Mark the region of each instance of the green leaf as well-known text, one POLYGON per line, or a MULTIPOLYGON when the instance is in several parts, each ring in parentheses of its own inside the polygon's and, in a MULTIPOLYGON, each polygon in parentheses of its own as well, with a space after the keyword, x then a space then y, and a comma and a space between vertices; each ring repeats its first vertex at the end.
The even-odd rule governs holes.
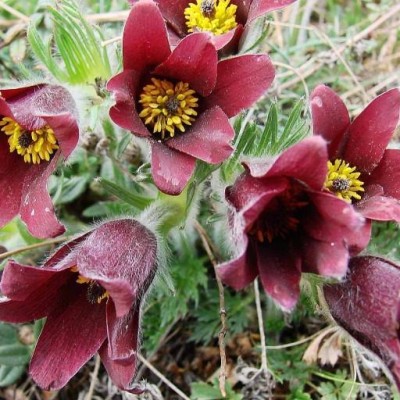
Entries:
POLYGON ((267 154, 269 148, 273 148, 277 145, 278 127, 278 111, 277 107, 275 103, 273 103, 270 108, 268 115, 266 124, 262 133, 260 141, 258 145, 258 151, 257 156, 261 156, 267 154))
POLYGON ((58 205, 62 204, 66 204, 72 202, 85 192, 90 178, 87 174, 83 176, 74 176, 70 178, 63 178, 62 189, 60 196, 57 198, 56 202, 58 205))
POLYGON ((145 197, 129 191, 122 187, 104 178, 98 178, 98 182, 104 187, 104 189, 121 200, 134 207, 139 210, 145 209, 153 200, 149 198, 145 197))
POLYGON ((0 387, 5 387, 15 383, 22 375, 25 371, 25 366, 9 366, 1 365, 0 368, 0 387))
POLYGON ((226 390, 226 397, 223 397, 219 388, 219 383, 217 379, 215 379, 212 385, 204 382, 195 382, 191 384, 191 399, 196 400, 242 400, 244 396, 239 393, 234 392, 229 382, 226 382, 225 388, 226 390))
POLYGON ((4 323, 0 323, 0 341, 1 345, 5 345, 12 344, 16 343, 18 341, 17 330, 12 326, 8 324, 4 323))
POLYGON ((30 356, 30 351, 28 347, 20 343, 11 343, 9 344, 4 344, 0 345, 0 365, 13 366, 25 365, 29 362, 30 356))

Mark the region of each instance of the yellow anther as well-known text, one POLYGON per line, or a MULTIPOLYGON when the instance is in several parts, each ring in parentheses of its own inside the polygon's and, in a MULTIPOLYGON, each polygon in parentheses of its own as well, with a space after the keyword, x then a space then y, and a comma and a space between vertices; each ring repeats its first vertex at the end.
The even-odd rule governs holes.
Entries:
POLYGON ((188 83, 179 82, 175 85, 171 82, 167 80, 162 80, 155 78, 151 78, 152 84, 145 85, 139 101, 143 108, 139 115, 146 125, 150 125, 153 129, 153 133, 161 135, 161 139, 165 139, 166 133, 171 137, 175 137, 175 128, 179 129, 181 132, 185 132, 185 127, 183 124, 190 126, 195 119, 192 117, 198 115, 194 108, 198 107, 198 98, 193 95, 197 93, 190 88, 188 83))
POLYGON ((236 16, 237 5, 230 4, 230 0, 196 0, 196 3, 190 3, 184 12, 188 32, 205 31, 211 32, 215 35, 221 35, 237 27, 236 16))
POLYGON ((363 184, 365 183, 358 179, 362 173, 357 172, 356 167, 352 167, 347 163, 340 159, 336 159, 333 163, 328 160, 328 172, 324 186, 329 191, 333 193, 338 197, 349 203, 353 200, 360 200, 361 196, 358 192, 364 192, 363 184))
POLYGON ((59 147, 53 130, 47 125, 39 129, 29 131, 25 130, 14 120, 8 117, 3 117, 0 121, 0 131, 5 133, 8 137, 8 141, 10 148, 10 152, 16 152, 23 157, 24 162, 29 163, 38 164, 42 161, 49 161, 51 156, 59 147))

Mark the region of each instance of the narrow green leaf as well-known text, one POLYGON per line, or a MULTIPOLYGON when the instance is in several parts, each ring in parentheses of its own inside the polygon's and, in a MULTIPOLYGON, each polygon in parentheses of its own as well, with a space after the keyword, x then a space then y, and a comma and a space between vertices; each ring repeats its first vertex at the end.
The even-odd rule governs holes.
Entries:
POLYGON ((5 344, 0 346, 0 365, 13 366, 25 365, 29 362, 30 356, 30 351, 28 347, 20 343, 14 343, 12 344, 5 344))
POLYGON ((98 178, 98 182, 104 187, 104 189, 121 200, 134 207, 140 210, 144 209, 154 200, 149 198, 141 196, 135 193, 131 192, 112 182, 104 178, 98 178))
POLYGON ((0 387, 5 387, 15 383, 22 375, 25 371, 25 366, 9 366, 1 365, 0 368, 0 387))

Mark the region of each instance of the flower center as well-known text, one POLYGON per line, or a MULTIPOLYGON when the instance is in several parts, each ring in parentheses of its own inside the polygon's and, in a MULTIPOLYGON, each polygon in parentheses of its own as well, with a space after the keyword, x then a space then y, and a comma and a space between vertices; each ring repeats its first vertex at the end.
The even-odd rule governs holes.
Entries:
POLYGON ((21 155, 26 163, 40 164, 41 160, 50 161, 51 156, 59 147, 54 132, 50 126, 46 125, 40 129, 29 131, 24 130, 16 121, 8 117, 5 117, 0 120, 0 131, 4 132, 8 136, 8 141, 10 148, 10 153, 15 151, 20 155, 21 155))
POLYGON ((193 95, 197 93, 190 88, 188 83, 179 82, 175 84, 167 80, 162 80, 155 78, 151 78, 152 84, 148 84, 144 87, 139 101, 142 105, 142 110, 139 115, 146 125, 151 126, 154 134, 161 134, 161 139, 165 139, 166 133, 171 137, 175 137, 175 130, 178 129, 183 133, 186 129, 185 125, 191 125, 197 115, 195 108, 198 107, 198 98, 193 95))
POLYGON ((232 0, 196 0, 196 3, 190 3, 184 12, 188 32, 203 31, 207 31, 212 33, 215 35, 221 35, 233 29, 237 26, 236 15, 237 6, 229 3, 232 0))
POLYGON ((270 243, 276 238, 284 239, 292 232, 296 231, 300 222, 300 216, 301 210, 309 204, 307 197, 300 187, 293 187, 277 198, 272 201, 267 210, 260 215, 260 216, 250 229, 248 234, 255 236, 258 241, 263 243, 266 239, 270 243))
MULTIPOLYGON (((76 283, 81 284, 87 284, 88 286, 86 294, 86 297, 89 303, 94 304, 99 304, 105 299, 109 299, 109 294, 100 284, 95 281, 85 277, 79 274, 76 283)), ((75 273, 79 272, 77 268, 72 266, 71 271, 75 273)))
POLYGON ((347 163, 340 159, 336 159, 333 163, 328 160, 328 173, 324 185, 327 190, 333 193, 338 197, 349 203, 353 200, 360 200, 361 196, 358 192, 365 192, 363 187, 364 183, 358 179, 361 174, 357 172, 356 167, 352 167, 347 163))

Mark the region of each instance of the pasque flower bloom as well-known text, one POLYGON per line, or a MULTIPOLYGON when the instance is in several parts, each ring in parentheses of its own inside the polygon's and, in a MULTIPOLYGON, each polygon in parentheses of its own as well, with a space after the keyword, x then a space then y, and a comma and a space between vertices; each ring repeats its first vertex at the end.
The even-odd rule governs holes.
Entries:
POLYGON ((44 84, 40 84, 10 89, 0 89, 0 186, 0 226, 4 225, 19 214, 33 235, 42 238, 56 236, 64 232, 64 227, 57 221, 51 200, 46 187, 48 178, 55 169, 60 158, 66 159, 78 143, 79 133, 75 104, 69 92, 61 86, 44 84))
POLYGON ((388 91, 373 100, 354 121, 350 122, 348 111, 341 99, 328 87, 320 85, 313 92, 311 96, 311 104, 314 135, 320 135, 328 141, 329 160, 329 170, 326 181, 326 189, 352 204, 364 217, 374 220, 393 220, 400 221, 400 150, 386 149, 398 124, 400 111, 400 90, 396 88, 388 91))
POLYGON ((110 79, 107 88, 115 93, 116 103, 110 110, 110 116, 115 123, 139 136, 149 140, 152 150, 152 173, 155 183, 161 191, 171 194, 180 194, 194 171, 196 158, 208 163, 217 164, 227 159, 233 150, 229 143, 235 134, 228 119, 256 101, 270 85, 274 77, 274 69, 267 55, 247 55, 231 58, 218 62, 217 52, 207 34, 195 33, 187 37, 171 52, 165 23, 155 2, 143 0, 134 4, 125 25, 122 42, 123 46, 123 72, 110 79))
POLYGON ((296 0, 184 0, 155 0, 170 28, 170 35, 172 43, 178 43, 180 39, 193 32, 210 32, 213 36, 213 42, 218 49, 222 48, 235 37, 239 38, 245 25, 257 18, 267 13, 284 7, 293 3, 296 0))
POLYGON ((157 241, 155 235, 139 222, 131 219, 122 219, 105 223, 65 244, 54 253, 41 268, 21 265, 14 261, 9 261, 4 270, 0 286, 3 297, 0 302, 0 320, 8 322, 19 323, 47 317, 44 327, 37 344, 30 365, 30 374, 41 388, 54 390, 64 386, 73 375, 98 351, 105 367, 115 384, 125 390, 136 390, 131 384, 135 372, 138 341, 139 318, 141 301, 155 274, 157 265, 157 241))
POLYGON ((399 313, 400 305, 400 266, 381 258, 369 256, 351 258, 349 265, 349 273, 344 282, 325 286, 324 291, 325 298, 334 319, 360 343, 379 356, 391 371, 399 388, 400 388, 400 317, 399 313))
POLYGON ((221 265, 217 271, 223 282, 238 290, 244 288, 259 275, 265 291, 284 309, 289 310, 296 304, 299 294, 299 283, 302 272, 314 272, 325 276, 342 277, 346 271, 350 251, 356 253, 367 245, 369 238, 369 230, 364 228, 363 219, 350 205, 331 194, 322 191, 327 170, 327 152, 325 140, 317 137, 302 141, 284 152, 273 164, 264 168, 247 165, 248 170, 225 192, 228 203, 232 206, 230 223, 236 246, 240 251, 236 258, 221 265))

